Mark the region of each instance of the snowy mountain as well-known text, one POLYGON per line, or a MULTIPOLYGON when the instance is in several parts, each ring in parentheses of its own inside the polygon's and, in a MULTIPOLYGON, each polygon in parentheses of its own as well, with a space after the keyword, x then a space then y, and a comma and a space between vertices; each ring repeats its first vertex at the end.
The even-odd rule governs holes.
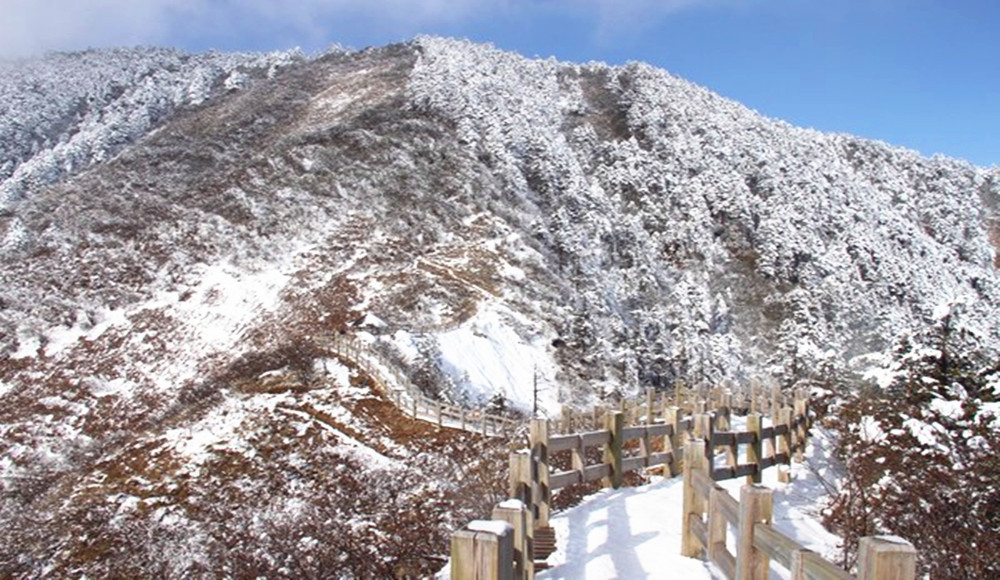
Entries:
MULTIPOLYGON (((468 488, 471 472, 451 489, 436 477, 459 459, 447 449, 413 450, 406 434, 377 435, 387 422, 362 412, 380 397, 350 392, 371 382, 319 347, 324 336, 351 330, 428 392, 449 400, 481 404, 491 398, 526 410, 536 385, 545 410, 675 381, 708 382, 767 374, 784 385, 803 379, 829 381, 873 367, 902 341, 935 326, 942 309, 961 304, 962 326, 986 354, 999 350, 1000 172, 856 138, 790 127, 648 65, 577 65, 524 57, 461 41, 420 37, 410 43, 307 59, 295 53, 260 55, 190 55, 168 50, 96 51, 2 64, 0 87, 0 441, 7 553, 0 554, 11 574, 32 575, 47 569, 98 574, 128 550, 128 533, 167 538, 147 556, 169 574, 217 574, 240 553, 220 519, 237 517, 249 544, 291 535, 327 541, 336 530, 384 530, 362 507, 321 514, 312 509, 348 479, 311 472, 317 463, 376 469, 371 479, 423 457, 436 468, 408 475, 410 495, 388 486, 373 492, 418 506, 468 488), (277 389, 267 386, 273 371, 290 378, 277 389), (384 458, 374 462, 342 459, 371 452, 384 458)), ((309 569, 338 556, 301 547, 312 560, 277 562, 264 551, 248 570, 309 569)))

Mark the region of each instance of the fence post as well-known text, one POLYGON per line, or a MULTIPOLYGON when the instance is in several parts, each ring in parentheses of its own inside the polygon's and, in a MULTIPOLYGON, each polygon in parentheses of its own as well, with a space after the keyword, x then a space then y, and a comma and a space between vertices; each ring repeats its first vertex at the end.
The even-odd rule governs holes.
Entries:
POLYGON ((611 474, 602 481, 604 487, 608 487, 619 488, 623 482, 622 465, 622 433, 624 425, 624 414, 619 411, 609 411, 606 417, 606 428, 610 433, 610 440, 604 447, 604 463, 609 466, 611 474))
POLYGON ((549 527, 550 498, 548 452, 548 424, 546 419, 531 419, 530 428, 530 433, 532 468, 532 501, 534 505, 534 515, 537 527, 549 527))
POLYGON ((696 517, 700 518, 706 508, 704 498, 695 490, 692 480, 694 471, 700 471, 707 474, 708 463, 705 454, 705 441, 696 439, 688 441, 684 447, 683 490, 682 548, 681 552, 682 556, 695 558, 699 556, 701 548, 699 541, 695 538, 691 530, 691 518, 696 517))
POLYGON ((762 420, 759 414, 754 413, 747 416, 746 423, 748 431, 755 435, 754 441, 747 448, 747 455, 748 463, 756 464, 756 468, 753 474, 747 476, 747 484, 762 483, 762 478, 763 442, 761 438, 762 424, 762 420))
POLYGON ((665 440, 670 447, 672 458, 670 466, 670 477, 680 474, 681 456, 684 452, 682 444, 684 439, 681 429, 679 408, 674 406, 664 408, 665 423, 672 429, 671 437, 665 440))
POLYGON ((571 449, 571 468, 575 471, 580 471, 581 481, 585 474, 586 464, 585 449, 582 444, 582 437, 577 436, 575 445, 571 449))
POLYGON ((531 506, 532 502, 532 491, 531 478, 532 464, 530 451, 519 451, 511 452, 509 456, 510 467, 509 474, 509 497, 520 500, 526 505, 531 506))
POLYGON ((796 449, 795 456, 796 461, 802 462, 808 434, 807 415, 807 400, 803 393, 803 389, 796 390, 796 398, 793 404, 794 405, 793 422, 795 426, 796 449))
POLYGON ((728 390, 720 394, 719 401, 720 402, 717 415, 719 419, 718 429, 721 431, 730 431, 731 425, 732 394, 728 390))
POLYGON ((514 578, 526 580, 532 580, 534 576, 533 544, 532 540, 533 530, 533 523, 530 512, 524 503, 518 500, 508 500, 496 506, 491 516, 495 520, 505 521, 513 527, 513 540, 514 578))
POLYGON ((451 578, 455 580, 507 580, 513 577, 513 541, 514 531, 510 524, 500 521, 491 521, 477 520, 469 523, 466 529, 453 533, 451 544, 451 578))
POLYGON ((777 454, 785 454, 787 463, 786 466, 777 465, 778 482, 787 483, 790 481, 790 468, 792 460, 792 451, 791 438, 793 426, 791 420, 791 409, 787 407, 782 407, 775 412, 778 417, 778 421, 775 426, 784 424, 787 428, 784 435, 776 435, 777 454))
POLYGON ((769 571, 769 559, 765 554, 754 548, 753 543, 755 525, 759 523, 771 524, 773 509, 773 501, 772 490, 766 487, 758 485, 746 485, 741 488, 739 507, 740 511, 739 517, 736 562, 736 580, 767 580, 769 571))
POLYGON ((655 417, 654 404, 654 392, 652 388, 646 388, 646 415, 645 424, 649 425, 653 423, 655 417))
POLYGON ((913 580, 916 576, 916 550, 910 543, 898 538, 879 536, 868 536, 860 539, 859 550, 858 580, 913 580))
POLYGON ((713 443, 714 423, 714 416, 707 414, 699 414, 692 417, 693 425, 692 424, 693 437, 697 439, 701 439, 705 440, 705 452, 707 460, 707 472, 710 478, 714 469, 714 447, 713 443))

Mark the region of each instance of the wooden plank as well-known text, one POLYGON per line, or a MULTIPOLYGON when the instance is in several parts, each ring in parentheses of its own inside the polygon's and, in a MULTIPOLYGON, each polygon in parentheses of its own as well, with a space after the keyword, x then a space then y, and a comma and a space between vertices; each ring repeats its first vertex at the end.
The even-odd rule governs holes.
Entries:
POLYGON ((756 464, 751 463, 747 464, 741 464, 736 467, 735 477, 754 476, 759 475, 760 471, 756 464))
POLYGON ((812 580, 855 580, 855 577, 831 562, 827 561, 818 554, 808 550, 802 550, 798 552, 802 565, 803 577, 812 580))
POLYGON ((713 446, 731 446, 736 445, 737 441, 736 434, 732 432, 714 432, 712 435, 712 442, 713 446))
POLYGON ((754 526, 753 539, 753 547, 764 553, 770 558, 774 560, 782 566, 790 569, 791 565, 792 552, 803 549, 802 546, 773 528, 768 524, 758 524, 754 526))
POLYGON ((707 525, 708 540, 707 551, 709 561, 718 562, 722 557, 722 553, 726 551, 726 540, 728 523, 725 517, 721 512, 722 508, 723 496, 729 496, 723 488, 717 486, 711 490, 709 498, 707 525))
POLYGON ((640 438, 644 436, 646 431, 646 426, 638 426, 636 427, 628 427, 622 429, 622 441, 624 442, 640 438))
POLYGON ((737 475, 736 469, 731 467, 715 467, 712 471, 712 480, 717 481, 723 481, 735 478, 737 475))
POLYGON ((739 445, 751 445, 755 444, 758 440, 758 434, 754 432, 738 432, 735 434, 736 438, 735 443, 739 445))
POLYGON ((736 571, 736 558, 727 550, 723 549, 718 551, 713 559, 713 561, 722 571, 727 578, 734 578, 736 571))
POLYGON ((622 473, 634 471, 648 466, 648 458, 640 456, 636 457, 623 458, 621 461, 621 467, 622 473))
POLYGON ((583 475, 582 471, 573 470, 569 471, 555 473, 550 475, 549 480, 549 484, 551 491, 554 491, 570 485, 581 483, 583 482, 583 475))
POLYGON ((665 451, 663 452, 658 452, 650 454, 649 461, 649 466, 664 465, 669 465, 673 460, 673 451, 665 451))
POLYGON ((762 440, 774 439, 775 435, 775 430, 773 426, 769 426, 761 429, 761 432, 760 436, 762 440))
POLYGON ((701 497, 707 498, 715 487, 715 483, 711 480, 707 474, 700 470, 694 470, 691 476, 691 485, 696 493, 701 497))
POLYGON ((611 438, 611 431, 606 430, 587 432, 579 434, 581 441, 582 447, 593 447, 607 444, 611 438))
POLYGON ((727 521, 735 526, 738 525, 739 515, 739 504, 736 499, 732 497, 729 493, 722 489, 722 493, 718 499, 719 505, 718 505, 720 513, 727 521))
POLYGON ((577 448, 582 446, 582 440, 580 435, 575 434, 571 435, 567 435, 552 437, 548 441, 549 452, 553 453, 577 448))
POLYGON ((610 466, 604 463, 585 467, 583 478, 585 482, 597 481, 610 476, 611 471, 610 466))
POLYGON ((672 427, 673 426, 661 423, 657 423, 647 427, 647 432, 648 436, 653 437, 660 436, 669 437, 672 431, 672 427))

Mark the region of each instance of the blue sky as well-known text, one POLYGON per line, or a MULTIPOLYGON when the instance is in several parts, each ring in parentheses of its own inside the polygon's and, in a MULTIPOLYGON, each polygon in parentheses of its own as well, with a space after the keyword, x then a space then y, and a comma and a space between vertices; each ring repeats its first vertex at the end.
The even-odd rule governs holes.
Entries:
POLYGON ((821 130, 851 133, 915 149, 925 154, 941 153, 983 165, 1000 165, 1000 0, 439 0, 0 0, 0 54, 141 44, 177 47, 188 50, 270 50, 298 46, 311 53, 336 43, 358 49, 427 34, 465 37, 524 54, 573 61, 599 60, 615 64, 633 60, 649 62, 745 104, 769 116, 821 130))

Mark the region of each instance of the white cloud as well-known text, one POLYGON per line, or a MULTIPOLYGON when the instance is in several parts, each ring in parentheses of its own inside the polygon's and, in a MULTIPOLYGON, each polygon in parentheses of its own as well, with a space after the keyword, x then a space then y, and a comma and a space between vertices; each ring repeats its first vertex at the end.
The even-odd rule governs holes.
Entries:
POLYGON ((453 23, 506 3, 502 0, 475 0, 470 2, 454 3, 444 0, 165 0, 4 0, 0 10, 0 54, 19 54, 50 50, 82 49, 91 46, 115 46, 137 44, 172 44, 172 38, 206 37, 232 38, 241 33, 284 31, 284 35, 304 37, 307 42, 318 38, 331 20, 342 23, 348 19, 363 19, 370 24, 380 21, 390 27, 406 24, 410 27, 442 23, 453 23))
POLYGON ((740 0, 317 0, 4 0, 0 12, 0 54, 34 53, 44 50, 69 50, 96 47, 142 44, 151 45, 177 45, 188 39, 198 39, 218 47, 237 46, 241 38, 272 38, 275 49, 290 44, 320 46, 331 39, 330 32, 365 27, 374 35, 389 33, 406 36, 422 32, 433 33, 435 27, 450 26, 497 17, 530 18, 541 11, 583 17, 592 22, 598 35, 627 33, 632 28, 680 9, 698 5, 740 0))

